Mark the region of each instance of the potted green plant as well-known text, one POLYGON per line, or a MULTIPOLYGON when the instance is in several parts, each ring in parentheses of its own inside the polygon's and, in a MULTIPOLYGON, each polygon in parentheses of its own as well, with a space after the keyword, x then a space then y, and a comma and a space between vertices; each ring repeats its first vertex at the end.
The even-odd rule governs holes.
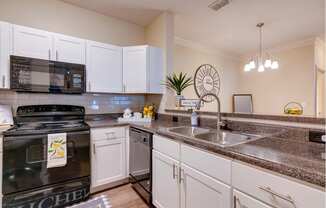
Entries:
POLYGON ((192 77, 187 77, 187 73, 184 73, 180 72, 179 74, 173 73, 172 75, 168 75, 164 84, 166 87, 176 92, 176 100, 175 98, 176 103, 176 107, 180 107, 180 100, 184 98, 182 95, 183 90, 192 85, 193 85, 193 82, 192 77))

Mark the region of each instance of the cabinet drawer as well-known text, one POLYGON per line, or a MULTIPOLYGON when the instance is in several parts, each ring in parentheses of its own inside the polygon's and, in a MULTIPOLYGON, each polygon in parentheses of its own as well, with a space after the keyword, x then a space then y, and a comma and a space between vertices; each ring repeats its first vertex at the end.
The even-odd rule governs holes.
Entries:
POLYGON ((179 160, 180 151, 179 148, 180 147, 179 143, 158 135, 154 135, 153 140, 153 148, 158 151, 171 157, 177 160, 179 160))
POLYGON ((115 127, 113 128, 92 128, 91 131, 91 137, 93 141, 107 139, 112 140, 110 139, 125 138, 126 136, 126 127, 115 127))
POLYGON ((202 150, 185 145, 181 144, 181 162, 186 164, 191 167, 196 169, 206 174, 227 184, 231 184, 231 160, 226 159, 218 156, 211 153, 206 152, 202 150))
POLYGON ((310 187, 270 173, 242 164, 233 161, 232 166, 232 185, 236 188, 243 192, 247 193, 264 202, 271 205, 276 207, 289 208, 305 208, 309 207, 318 208, 324 208, 325 202, 324 192, 310 187))

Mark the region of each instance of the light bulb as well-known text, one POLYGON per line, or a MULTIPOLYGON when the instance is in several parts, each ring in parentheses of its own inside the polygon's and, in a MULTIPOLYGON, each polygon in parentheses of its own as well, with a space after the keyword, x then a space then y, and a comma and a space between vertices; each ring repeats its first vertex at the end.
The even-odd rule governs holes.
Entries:
POLYGON ((256 67, 255 61, 251 60, 253 61, 250 61, 249 65, 251 69, 255 69, 256 67))
POLYGON ((269 59, 268 58, 265 62, 264 66, 266 67, 264 68, 271 68, 272 65, 272 61, 269 59))
POLYGON ((265 70, 264 65, 262 64, 260 64, 258 70, 258 72, 264 72, 265 70))
POLYGON ((247 72, 251 71, 251 69, 250 64, 246 64, 244 68, 244 71, 247 72))
POLYGON ((272 69, 278 69, 279 67, 279 63, 277 61, 273 61, 272 65, 271 66, 272 69))

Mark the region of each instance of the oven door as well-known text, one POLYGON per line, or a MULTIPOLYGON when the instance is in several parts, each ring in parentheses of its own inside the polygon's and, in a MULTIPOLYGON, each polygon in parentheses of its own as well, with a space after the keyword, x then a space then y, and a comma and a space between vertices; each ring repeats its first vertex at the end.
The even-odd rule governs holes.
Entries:
POLYGON ((2 190, 4 195, 27 190, 37 188, 51 184, 54 184, 79 178, 90 175, 90 158, 89 154, 90 148, 90 131, 83 131, 81 132, 71 132, 67 133, 67 164, 63 167, 51 168, 47 169, 47 135, 18 136, 8 137, 4 137, 3 150, 3 181, 2 190))
POLYGON ((79 94, 85 92, 85 65, 74 64, 45 60, 29 58, 25 57, 11 56, 10 58, 11 80, 10 85, 13 90, 25 92, 38 92, 61 93, 74 93, 79 94))

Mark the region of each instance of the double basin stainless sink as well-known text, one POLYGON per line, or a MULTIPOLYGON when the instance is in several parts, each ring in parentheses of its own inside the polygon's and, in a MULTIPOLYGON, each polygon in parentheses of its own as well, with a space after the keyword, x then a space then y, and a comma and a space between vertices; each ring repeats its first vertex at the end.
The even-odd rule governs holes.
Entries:
POLYGON ((262 138, 263 136, 259 135, 234 132, 222 130, 219 132, 215 131, 217 130, 203 128, 199 127, 183 126, 180 127, 176 127, 168 128, 167 131, 173 134, 188 137, 206 142, 217 145, 223 147, 227 147, 236 145, 244 143, 262 138))

